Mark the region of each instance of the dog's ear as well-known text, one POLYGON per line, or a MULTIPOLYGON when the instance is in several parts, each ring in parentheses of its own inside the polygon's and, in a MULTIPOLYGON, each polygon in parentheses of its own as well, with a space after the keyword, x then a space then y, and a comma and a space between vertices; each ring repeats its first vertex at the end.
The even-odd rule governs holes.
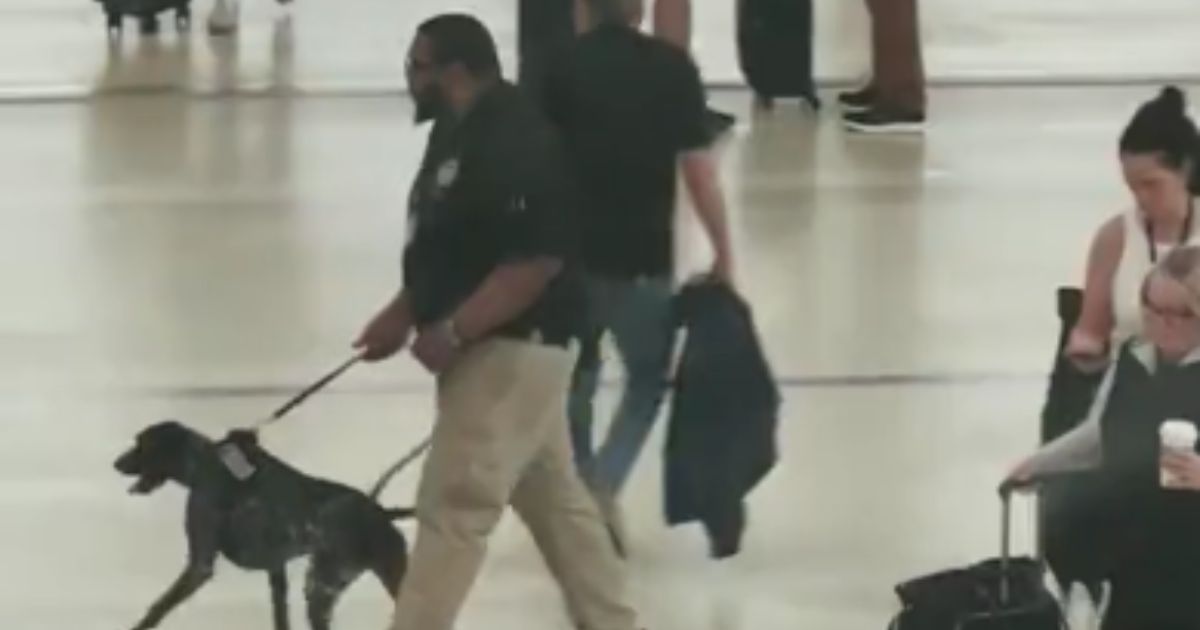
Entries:
POLYGON ((145 459, 146 464, 156 470, 170 470, 179 464, 179 459, 188 452, 188 443, 193 433, 178 421, 165 421, 156 424, 143 431, 138 437, 139 449, 145 459))
POLYGON ((146 427, 138 434, 139 438, 151 436, 155 439, 164 439, 170 436, 186 434, 189 430, 179 421, 170 419, 157 422, 146 427))

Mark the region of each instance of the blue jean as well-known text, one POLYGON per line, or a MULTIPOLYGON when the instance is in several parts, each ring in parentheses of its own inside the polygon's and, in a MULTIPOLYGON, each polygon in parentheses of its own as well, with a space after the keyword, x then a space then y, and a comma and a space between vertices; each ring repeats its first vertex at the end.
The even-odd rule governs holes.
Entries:
POLYGON ((667 372, 674 338, 671 311, 673 292, 671 276, 630 280, 619 280, 593 277, 588 280, 589 322, 574 373, 568 411, 576 462, 583 476, 598 490, 616 494, 625 483, 652 428, 668 385, 667 372), (599 383, 602 365, 600 342, 605 332, 611 333, 626 374, 625 387, 604 442, 597 450, 593 448, 594 399, 599 383))

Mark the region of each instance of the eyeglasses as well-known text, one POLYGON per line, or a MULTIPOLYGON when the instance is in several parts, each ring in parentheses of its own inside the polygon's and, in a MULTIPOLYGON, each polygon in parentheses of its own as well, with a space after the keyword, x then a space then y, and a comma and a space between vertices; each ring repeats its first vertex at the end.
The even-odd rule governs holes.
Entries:
POLYGON ((405 62, 405 71, 410 74, 415 73, 422 73, 426 72, 434 67, 433 62, 408 57, 405 62))

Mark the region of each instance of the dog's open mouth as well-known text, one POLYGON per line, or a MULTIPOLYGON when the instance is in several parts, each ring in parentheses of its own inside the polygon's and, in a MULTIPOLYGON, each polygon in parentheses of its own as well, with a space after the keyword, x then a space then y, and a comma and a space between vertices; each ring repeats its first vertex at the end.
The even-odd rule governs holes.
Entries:
POLYGON ((167 479, 160 477, 144 475, 139 477, 129 489, 129 494, 140 495, 148 494, 161 487, 167 479))

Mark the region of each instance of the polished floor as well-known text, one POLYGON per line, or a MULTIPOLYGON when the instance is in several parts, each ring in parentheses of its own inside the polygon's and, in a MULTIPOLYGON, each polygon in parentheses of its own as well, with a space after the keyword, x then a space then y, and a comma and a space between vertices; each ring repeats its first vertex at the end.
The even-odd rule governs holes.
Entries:
MULTIPOLYGON (((442 10, 469 10, 481 16, 494 31, 506 62, 515 56, 515 0, 408 0, 401 2, 386 0, 299 0, 286 10, 269 0, 242 0, 242 32, 236 43, 208 41, 202 34, 203 18, 215 0, 193 0, 198 19, 192 36, 179 37, 169 28, 158 39, 142 40, 131 23, 125 38, 115 46, 107 40, 99 5, 91 0, 0 0, 0 98, 44 98, 73 96, 94 91, 173 90, 202 93, 221 91, 257 92, 282 87, 299 92, 367 93, 398 89, 402 59, 411 31, 422 18, 442 10)), ((1186 0, 920 0, 928 70, 933 80, 952 83, 1009 81, 1038 82, 1141 80, 1151 77, 1197 77, 1200 40, 1193 35, 1200 18, 1200 2, 1186 0)), ((868 57, 864 9, 860 0, 813 0, 816 73, 822 81, 857 81, 868 57)), ((733 36, 733 0, 695 0, 695 51, 707 81, 718 85, 741 84, 733 36)))
MULTIPOLYGON (((786 104, 771 115, 752 116, 744 93, 718 92, 716 104, 740 114, 740 125, 720 148, 740 259, 740 276, 786 394, 779 466, 751 498, 752 520, 743 555, 725 563, 710 562, 699 531, 662 525, 658 433, 625 498, 634 543, 630 567, 637 604, 653 630, 849 630, 884 627, 895 606, 891 586, 906 577, 996 553, 999 510, 991 488, 1011 461, 1031 446, 1056 327, 1053 290, 1080 277, 1089 234, 1101 220, 1128 205, 1113 155, 1118 131, 1150 87, 935 89, 932 125, 923 139, 846 136, 829 113, 816 116, 786 104)), ((0 626, 25 630, 130 628, 184 564, 183 494, 174 488, 142 500, 129 497, 110 463, 138 429, 163 417, 179 418, 213 435, 256 421, 306 381, 342 361, 359 326, 396 286, 406 187, 424 140, 405 101, 393 96, 210 98, 169 92, 0 104, 0 282, 7 301, 0 318, 0 415, 4 430, 0 446, 0 626)), ((399 454, 424 436, 431 422, 431 383, 410 359, 358 369, 265 435, 269 448, 307 471, 365 487, 399 454)), ((362 20, 362 48, 303 22, 306 11, 336 11, 302 0, 290 34, 283 22, 269 46, 270 21, 252 9, 242 43, 214 46, 255 56, 213 56, 201 35, 179 82, 293 87, 299 77, 339 76, 343 67, 362 67, 362 85, 386 75, 389 59, 367 44, 396 45, 398 24, 362 20), (266 51, 298 50, 302 41, 316 49, 275 66, 266 51)), ((48 24, 49 44, 26 32, 0 41, 0 47, 62 44, 61 54, 26 63, 0 52, 0 82, 32 88, 122 75, 129 85, 153 85, 172 42, 126 52, 119 64, 88 38, 98 24, 85 6, 50 0, 0 0, 0 31, 13 31, 12 19, 48 24)), ((511 630, 565 629, 554 589, 522 528, 506 519, 460 627, 511 630)), ((163 624, 175 630, 270 627, 266 578, 225 567, 210 586, 163 624)), ((339 609, 338 628, 382 628, 391 606, 381 591, 364 579, 339 609)), ((681 222, 681 276, 704 265, 706 253, 687 214, 681 222)), ((1017 550, 1030 550, 1033 528, 1027 504, 1018 509, 1017 550)), ((407 474, 385 496, 390 504, 410 502, 416 475, 407 474)), ((1194 5, 1142 1, 1151 22, 1194 5)), ((1010 15, 1020 4, 987 1, 977 6, 1010 15)), ((944 19, 967 8, 943 2, 929 8, 944 19)), ((302 622, 297 572, 292 620, 302 622)))

